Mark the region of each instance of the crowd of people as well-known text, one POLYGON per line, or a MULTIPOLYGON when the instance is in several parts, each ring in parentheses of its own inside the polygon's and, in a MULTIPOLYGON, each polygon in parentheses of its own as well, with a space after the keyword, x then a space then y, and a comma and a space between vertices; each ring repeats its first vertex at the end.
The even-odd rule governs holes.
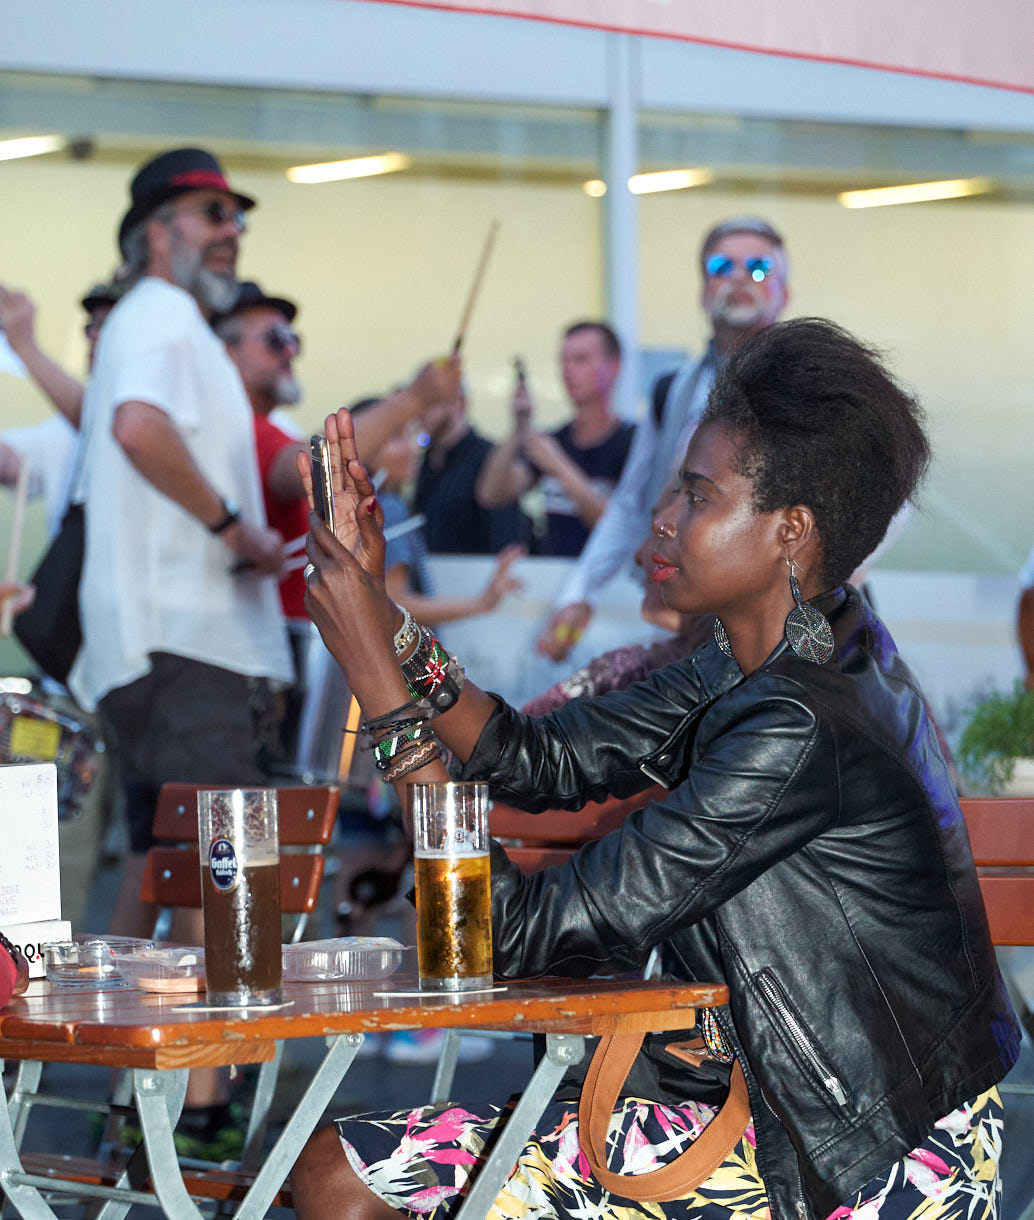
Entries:
MULTIPOLYGON (((91 364, 82 384, 38 349, 29 297, 0 288, 0 321, 12 348, 58 411, 51 421, 0 436, 0 478, 11 483, 26 461, 55 531, 69 502, 86 513, 79 596, 82 643, 67 681, 71 699, 99 720, 113 760, 130 845, 111 931, 149 931, 138 888, 160 784, 173 780, 249 785, 267 780, 283 692, 295 681, 287 623, 311 619, 361 707, 386 784, 451 777, 488 780, 494 796, 533 813, 663 786, 669 791, 567 864, 527 878, 492 848, 493 969, 503 978, 639 970, 654 951, 672 977, 727 982, 731 999, 710 1024, 702 1057, 727 1080, 733 1062, 746 1080, 752 1120, 730 1155, 696 1191, 659 1205, 604 1189, 577 1148, 577 1108, 559 1096, 543 1117, 495 1206, 500 1217, 725 1218, 743 1210, 783 1219, 995 1215, 1003 1113, 996 1086, 1017 1056, 1019 1032, 997 969, 951 773, 920 690, 864 595, 852 583, 905 514, 930 458, 921 410, 869 348, 828 321, 779 321, 789 297, 787 252, 780 232, 757 216, 724 219, 703 236, 700 299, 713 333, 706 351, 660 379, 634 428, 613 409, 622 343, 603 320, 575 321, 561 335, 561 370, 573 416, 555 432, 535 428, 533 392, 519 375, 508 435, 495 445, 470 425, 459 357, 429 359, 398 389, 328 416, 325 431, 335 470, 336 530, 315 516, 307 442, 283 410, 300 402, 298 304, 237 277, 237 259, 254 200, 234 187, 209 151, 181 147, 155 156, 136 173, 118 230, 119 270, 84 297, 91 364), (670 641, 611 652, 520 711, 479 689, 435 637, 438 624, 491 611, 518 585, 514 565, 529 550, 575 561, 537 646, 557 662, 570 655, 613 575, 635 555, 645 577, 644 616, 670 630, 670 641), (426 553, 496 556, 484 589, 437 591, 427 576, 426 553), (531 492, 541 508, 536 527, 524 510, 531 492)), ((301 1218, 452 1215, 482 1150, 507 1113, 503 1097, 476 1108, 341 1119, 312 1137, 292 1175, 301 1218)), ((610 1127, 616 1173, 637 1174, 680 1153, 714 1114, 691 1066, 666 1062, 664 1094, 622 1097, 610 1127)), ((0 989, 21 985, 4 962, 0 989)), ((3 589, 25 607, 31 589, 3 589)))

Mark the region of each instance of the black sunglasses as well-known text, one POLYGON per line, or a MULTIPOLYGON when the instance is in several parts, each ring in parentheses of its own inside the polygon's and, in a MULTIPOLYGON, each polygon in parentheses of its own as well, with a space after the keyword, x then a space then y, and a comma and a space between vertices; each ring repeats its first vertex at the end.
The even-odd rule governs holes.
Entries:
POLYGON ((301 336, 293 330, 282 327, 272 327, 260 337, 270 352, 275 355, 280 355, 288 351, 294 356, 299 356, 301 349, 301 336))
POLYGON ((232 223, 242 235, 247 229, 247 217, 244 211, 219 200, 211 200, 203 204, 181 208, 179 214, 194 212, 205 217, 212 226, 217 227, 228 223, 232 223))

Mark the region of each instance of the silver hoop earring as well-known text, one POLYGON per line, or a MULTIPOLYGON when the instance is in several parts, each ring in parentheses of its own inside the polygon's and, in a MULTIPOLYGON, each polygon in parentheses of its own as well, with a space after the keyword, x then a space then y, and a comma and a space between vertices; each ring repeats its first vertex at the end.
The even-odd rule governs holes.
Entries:
POLYGON ((827 662, 833 654, 834 644, 832 629, 824 615, 814 607, 804 603, 793 560, 785 559, 790 570, 789 581, 795 605, 786 618, 784 632, 788 645, 796 655, 806 660, 819 664, 827 662))
POLYGON ((730 659, 735 659, 731 647, 726 630, 720 619, 716 617, 714 625, 714 638, 717 645, 723 654, 730 659))

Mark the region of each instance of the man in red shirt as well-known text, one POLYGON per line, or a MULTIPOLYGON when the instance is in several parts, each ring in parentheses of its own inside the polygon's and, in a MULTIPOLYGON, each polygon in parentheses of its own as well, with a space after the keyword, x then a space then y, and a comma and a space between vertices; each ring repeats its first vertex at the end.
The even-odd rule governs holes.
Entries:
MULTIPOLYGON (((214 318, 212 324, 238 369, 254 413, 256 444, 268 523, 289 543, 308 533, 308 508, 296 463, 296 453, 308 445, 271 416, 277 408, 297 404, 302 390, 293 370, 293 360, 300 352, 301 339, 291 327, 299 310, 289 299, 267 296, 256 282, 243 281, 234 308, 214 318)), ((360 452, 372 452, 434 404, 453 401, 459 391, 460 361, 455 357, 427 361, 409 381, 362 415, 356 426, 356 441, 360 452)), ((296 567, 281 580, 280 589, 285 617, 305 618, 304 602, 305 590, 303 571, 296 567)))
MULTIPOLYGON (((256 282, 244 281, 234 308, 212 322, 238 370, 254 412, 256 446, 268 525, 279 532, 288 543, 308 532, 308 512, 303 488, 296 467, 296 453, 305 443, 270 417, 278 407, 295 405, 301 398, 301 387, 294 373, 292 361, 300 352, 301 339, 292 326, 298 307, 286 298, 267 296, 256 282)), ((305 585, 301 570, 296 568, 281 578, 280 591, 284 614, 287 618, 304 618, 305 585)))

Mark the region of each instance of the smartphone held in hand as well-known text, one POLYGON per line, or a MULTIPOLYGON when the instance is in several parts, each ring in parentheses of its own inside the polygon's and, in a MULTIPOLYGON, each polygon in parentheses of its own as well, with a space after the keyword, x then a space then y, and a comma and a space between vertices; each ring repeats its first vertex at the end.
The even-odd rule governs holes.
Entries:
POLYGON ((334 503, 328 443, 325 437, 320 435, 312 435, 310 442, 310 456, 312 476, 314 506, 317 513, 333 532, 335 527, 334 518, 334 503))

